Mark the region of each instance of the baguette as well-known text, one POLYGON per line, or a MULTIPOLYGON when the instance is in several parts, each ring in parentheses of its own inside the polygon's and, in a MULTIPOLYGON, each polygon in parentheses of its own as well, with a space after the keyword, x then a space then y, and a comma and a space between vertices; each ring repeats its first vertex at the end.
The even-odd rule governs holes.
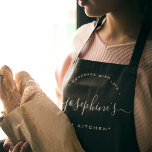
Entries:
POLYGON ((6 66, 1 67, 0 70, 0 97, 3 103, 5 115, 8 115, 11 111, 15 109, 20 105, 21 97, 21 96, 17 88, 15 80, 13 78, 13 74, 11 70, 8 66, 4 65, 6 66))

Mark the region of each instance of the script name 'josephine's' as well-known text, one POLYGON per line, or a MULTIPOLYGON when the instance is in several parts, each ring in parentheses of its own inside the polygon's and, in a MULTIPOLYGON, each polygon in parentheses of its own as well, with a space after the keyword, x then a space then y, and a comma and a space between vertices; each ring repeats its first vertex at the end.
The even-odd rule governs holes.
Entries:
POLYGON ((99 96, 98 95, 94 95, 94 96, 91 100, 91 102, 90 102, 86 100, 85 101, 81 98, 73 99, 70 97, 68 97, 66 101, 63 105, 63 111, 66 111, 67 107, 72 107, 73 110, 76 111, 80 109, 81 109, 81 115, 84 115, 85 111, 90 111, 105 112, 109 112, 111 116, 115 116, 119 111, 123 112, 127 114, 129 114, 132 112, 121 108, 118 108, 117 102, 110 102, 110 104, 108 105, 101 105, 102 103, 101 101, 97 101, 99 100, 99 96))

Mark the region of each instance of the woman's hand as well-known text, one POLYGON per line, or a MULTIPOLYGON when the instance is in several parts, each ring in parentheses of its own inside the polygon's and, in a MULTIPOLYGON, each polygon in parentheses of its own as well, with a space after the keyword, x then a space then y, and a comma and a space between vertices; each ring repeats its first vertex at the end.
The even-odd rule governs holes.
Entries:
POLYGON ((32 152, 32 151, 28 142, 20 141, 15 145, 13 143, 9 138, 7 138, 4 143, 3 147, 5 147, 3 148, 10 151, 8 152, 32 152))
POLYGON ((32 151, 28 142, 25 142, 21 141, 17 143, 14 147, 11 152, 32 152, 32 151))
POLYGON ((14 146, 13 142, 9 139, 11 138, 7 138, 4 143, 3 145, 4 149, 9 150, 13 148, 14 146))

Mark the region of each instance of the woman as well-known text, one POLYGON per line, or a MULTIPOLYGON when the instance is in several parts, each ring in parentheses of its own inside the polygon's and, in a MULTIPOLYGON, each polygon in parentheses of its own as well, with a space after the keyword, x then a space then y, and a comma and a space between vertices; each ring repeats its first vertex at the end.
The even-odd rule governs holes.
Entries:
MULTIPOLYGON (((91 17, 98 17, 106 14, 106 16, 99 25, 89 39, 89 36, 95 27, 95 22, 85 25, 78 30, 73 40, 72 46, 73 52, 67 57, 60 70, 56 71, 56 77, 58 86, 57 90, 57 94, 60 100, 62 97, 63 106, 63 110, 68 116, 76 131, 79 141, 86 152, 98 151, 111 152, 111 151, 120 152, 128 152, 137 151, 145 152, 152 151, 152 119, 151 121, 152 113, 152 102, 151 98, 152 94, 151 88, 152 84, 151 78, 152 70, 152 33, 150 30, 152 25, 151 23, 152 17, 150 17, 152 5, 150 1, 138 0, 79 0, 78 2, 80 6, 84 7, 86 14, 91 17), (62 91, 62 85, 63 87, 63 94, 62 91), (134 43, 138 40, 136 44, 134 43)), ((24 142, 15 145, 13 152, 14 152, 21 148, 24 142)))

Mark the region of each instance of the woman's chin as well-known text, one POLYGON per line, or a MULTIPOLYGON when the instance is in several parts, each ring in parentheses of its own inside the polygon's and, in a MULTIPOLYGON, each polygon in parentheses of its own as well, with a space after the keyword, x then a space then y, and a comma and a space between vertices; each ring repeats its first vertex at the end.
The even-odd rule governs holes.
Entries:
POLYGON ((87 7, 84 7, 85 14, 89 17, 99 17, 103 15, 105 14, 103 12, 103 14, 95 11, 87 7))

